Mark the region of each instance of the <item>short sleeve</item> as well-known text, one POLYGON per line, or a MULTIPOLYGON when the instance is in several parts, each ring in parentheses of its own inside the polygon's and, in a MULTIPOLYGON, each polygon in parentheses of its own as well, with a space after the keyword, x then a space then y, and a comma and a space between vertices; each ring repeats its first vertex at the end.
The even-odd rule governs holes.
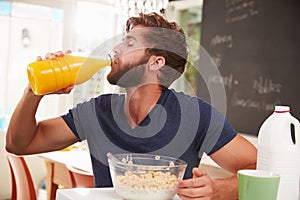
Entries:
POLYGON ((74 134, 76 137, 80 139, 77 131, 76 128, 74 121, 73 115, 71 110, 68 110, 70 111, 66 114, 61 116, 62 118, 74 134))
POLYGON ((237 134, 237 133, 229 123, 222 113, 220 113, 217 109, 210 105, 202 101, 200 107, 200 111, 201 115, 200 120, 200 128, 204 133, 205 131, 205 136, 203 142, 201 146, 201 152, 205 152, 208 156, 220 149, 232 140, 237 134))
POLYGON ((95 116, 91 114, 96 112, 95 111, 95 100, 93 97, 91 100, 81 103, 77 105, 74 108, 70 109, 68 113, 62 116, 62 117, 74 134, 74 135, 80 139, 80 141, 86 140, 86 133, 88 132, 90 118, 95 116))

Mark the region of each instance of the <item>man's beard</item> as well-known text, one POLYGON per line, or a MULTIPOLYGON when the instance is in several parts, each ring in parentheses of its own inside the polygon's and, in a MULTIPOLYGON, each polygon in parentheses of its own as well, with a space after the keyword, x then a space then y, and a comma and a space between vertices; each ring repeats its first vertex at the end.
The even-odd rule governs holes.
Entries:
POLYGON ((117 85, 124 88, 137 86, 137 85, 141 84, 145 74, 145 69, 147 60, 146 57, 143 57, 139 62, 130 64, 127 64, 126 67, 115 72, 111 72, 107 75, 107 79, 109 83, 113 85, 117 85))

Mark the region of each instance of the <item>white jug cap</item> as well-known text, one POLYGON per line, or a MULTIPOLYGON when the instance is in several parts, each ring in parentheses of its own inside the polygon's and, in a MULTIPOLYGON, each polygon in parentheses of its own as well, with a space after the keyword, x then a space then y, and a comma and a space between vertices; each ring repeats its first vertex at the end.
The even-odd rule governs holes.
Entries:
POLYGON ((288 106, 275 106, 275 112, 279 113, 290 112, 290 107, 288 106))

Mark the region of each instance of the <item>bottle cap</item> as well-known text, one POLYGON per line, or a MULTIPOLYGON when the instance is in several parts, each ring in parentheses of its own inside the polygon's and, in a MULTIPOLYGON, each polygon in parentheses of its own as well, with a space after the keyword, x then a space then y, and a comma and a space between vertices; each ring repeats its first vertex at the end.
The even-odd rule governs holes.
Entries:
POLYGON ((290 107, 288 106, 275 106, 275 108, 274 112, 277 113, 283 113, 290 112, 290 107))

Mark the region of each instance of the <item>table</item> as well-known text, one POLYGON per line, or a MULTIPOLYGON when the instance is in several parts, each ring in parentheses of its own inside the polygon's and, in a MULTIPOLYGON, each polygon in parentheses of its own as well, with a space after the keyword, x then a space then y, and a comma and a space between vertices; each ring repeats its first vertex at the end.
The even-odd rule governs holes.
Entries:
MULTIPOLYGON (((80 200, 84 199, 93 200, 122 200, 122 198, 118 196, 113 188, 74 188, 72 189, 58 189, 57 191, 56 200, 80 200)), ((177 195, 172 199, 175 200, 180 200, 180 199, 177 195)))
MULTIPOLYGON (((66 188, 74 188, 69 174, 66 165, 69 164, 81 170, 86 171, 92 173, 92 166, 90 158, 89 152, 75 149, 70 151, 58 151, 40 154, 38 155, 44 159, 45 159, 47 167, 47 200, 55 200, 56 194, 57 188, 58 190, 58 185, 62 185, 66 188)), ((205 156, 201 162, 202 167, 208 172, 208 174, 214 178, 223 178, 231 176, 232 174, 220 168, 212 166, 211 164, 205 160, 209 157, 205 156)), ((91 195, 99 195, 99 189, 94 191, 90 190, 91 195)), ((70 192, 72 194, 74 194, 74 190, 64 190, 63 194, 70 192)), ((103 195, 104 195, 108 192, 102 188, 104 192, 103 195)), ((108 190, 109 194, 107 195, 112 195, 108 190)), ((77 191, 84 191, 84 189, 80 189, 82 190, 77 191)))
POLYGON ((65 189, 66 188, 73 188, 73 183, 70 175, 66 165, 71 165, 76 168, 84 171, 92 173, 92 166, 89 153, 88 151, 73 150, 69 151, 58 151, 40 154, 38 155, 42 158, 45 159, 46 163, 47 170, 47 174, 46 178, 47 200, 55 200, 56 192, 59 185, 63 185, 65 189))

